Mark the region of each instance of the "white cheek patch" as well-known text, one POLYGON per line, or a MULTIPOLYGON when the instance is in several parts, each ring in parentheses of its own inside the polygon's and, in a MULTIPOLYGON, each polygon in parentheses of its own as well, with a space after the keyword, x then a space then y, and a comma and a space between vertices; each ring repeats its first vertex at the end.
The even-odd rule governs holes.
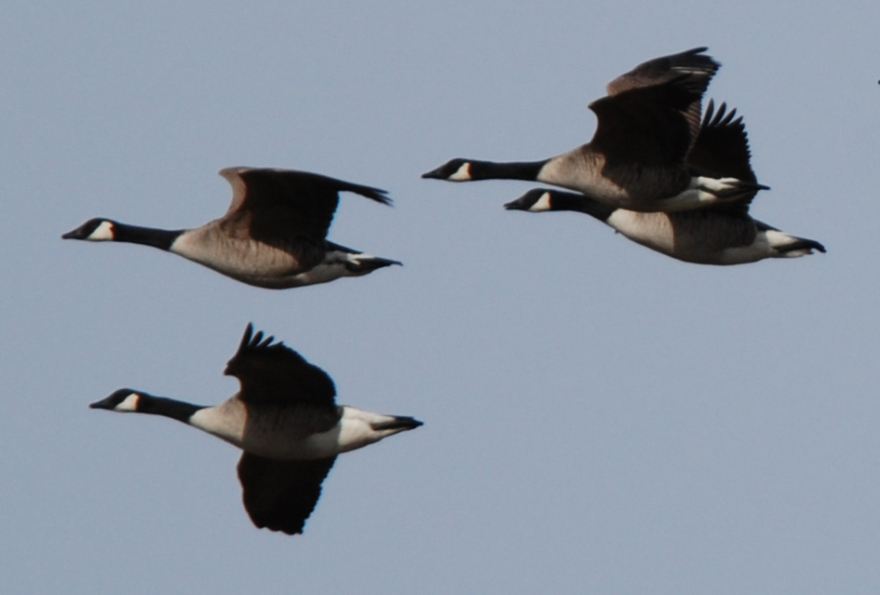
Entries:
POLYGON ((123 412, 136 412, 138 409, 138 404, 141 396, 135 393, 130 393, 124 400, 114 407, 114 411, 123 412))
POLYGON ((453 181, 469 181, 473 178, 471 178, 470 170, 471 164, 466 162, 467 163, 462 164, 458 170, 450 176, 449 176, 448 180, 453 181))
POLYGON ((110 241, 114 240, 114 235, 113 224, 108 221, 104 221, 85 239, 89 241, 110 241))
POLYGON ((530 212, 539 212, 548 211, 552 210, 551 201, 551 196, 549 192, 544 192, 541 196, 529 209, 530 212))

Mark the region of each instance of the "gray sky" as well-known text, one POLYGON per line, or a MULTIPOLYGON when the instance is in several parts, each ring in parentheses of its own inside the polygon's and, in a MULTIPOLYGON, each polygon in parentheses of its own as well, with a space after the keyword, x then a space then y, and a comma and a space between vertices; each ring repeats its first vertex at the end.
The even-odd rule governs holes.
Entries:
POLYGON ((0 146, 3 412, 0 423, 0 593, 557 593, 874 594, 880 589, 880 463, 876 229, 880 3, 771 2, 459 2, 231 2, 57 3, 9 0, 0 9, 0 146), (680 263, 633 244, 584 215, 507 213, 501 206, 535 185, 522 182, 443 183, 418 177, 452 157, 529 161, 558 154, 590 139, 596 122, 586 104, 603 94, 605 83, 644 60, 702 45, 723 64, 707 95, 739 108, 749 129, 755 173, 773 190, 761 193, 751 211, 758 219, 828 246, 828 254, 725 268, 680 263), (92 411, 86 405, 123 386, 210 405, 235 393, 238 382, 221 374, 248 321, 290 345, 335 378, 340 403, 423 419, 426 426, 339 458, 303 536, 290 537, 254 529, 241 505, 234 447, 170 420, 92 411), (94 216, 171 229, 199 225, 224 213, 232 192, 216 170, 233 164, 304 169, 390 190, 394 209, 345 194, 330 233, 333 241, 406 263, 362 278, 279 292, 244 286, 182 259, 143 247, 62 242, 58 236, 94 216))

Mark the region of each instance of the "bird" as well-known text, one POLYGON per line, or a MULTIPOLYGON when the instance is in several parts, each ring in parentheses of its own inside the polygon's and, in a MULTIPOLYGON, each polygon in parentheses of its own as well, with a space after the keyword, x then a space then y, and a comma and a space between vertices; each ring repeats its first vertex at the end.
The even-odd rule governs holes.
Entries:
POLYGON ((244 506, 255 526, 292 535, 301 533, 321 494, 321 486, 339 454, 366 446, 389 436, 424 425, 412 417, 379 414, 336 404, 334 382, 324 371, 308 362, 294 350, 260 332, 254 334, 253 325, 248 323, 237 352, 226 365, 225 374, 237 377, 241 388, 237 394, 217 406, 201 406, 128 388, 116 390, 106 398, 90 405, 93 409, 161 415, 180 421, 224 440, 243 450, 238 466, 238 475, 242 486, 244 506))
POLYGON ((384 190, 356 184, 309 172, 267 168, 229 167, 218 172, 233 186, 233 199, 225 216, 194 229, 168 230, 134 226, 103 218, 94 218, 62 236, 63 239, 124 242, 147 245, 179 255, 246 284, 271 289, 281 289, 324 283, 346 276, 361 276, 383 267, 402 264, 398 261, 373 256, 327 241, 326 236, 339 201, 339 191, 353 192, 385 205, 392 203, 384 190))
MULTIPOLYGON (((703 264, 726 265, 749 263, 768 258, 791 258, 812 254, 813 250, 827 252, 820 242, 790 235, 749 216, 749 204, 755 193, 741 197, 737 202, 678 212, 660 212, 646 213, 611 207, 585 195, 545 189, 534 189, 516 200, 506 204, 505 209, 533 212, 554 211, 578 211, 592 216, 639 244, 682 261, 703 264)), ((744 122, 734 109, 729 111, 723 102, 715 112, 714 102, 710 100, 695 144, 688 157, 688 165, 695 175, 732 176, 749 182, 756 179, 750 164, 750 151, 744 122)))
POLYGON ((612 207, 644 212, 686 210, 731 201, 769 187, 745 180, 728 177, 693 176, 686 166, 685 159, 699 131, 702 96, 720 64, 705 54, 706 46, 648 61, 608 83, 608 95, 593 102, 589 106, 597 117, 597 127, 591 142, 563 154, 539 161, 503 163, 457 158, 421 176, 425 178, 460 182, 491 179, 510 179, 542 182, 578 191, 599 202, 612 207))

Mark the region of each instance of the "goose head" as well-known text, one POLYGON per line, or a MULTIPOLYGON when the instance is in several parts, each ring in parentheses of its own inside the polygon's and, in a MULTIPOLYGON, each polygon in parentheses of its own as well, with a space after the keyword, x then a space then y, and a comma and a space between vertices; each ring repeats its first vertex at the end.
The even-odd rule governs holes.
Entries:
POLYGON ((62 235, 62 239, 74 239, 90 241, 113 241, 115 238, 115 228, 118 224, 111 220, 100 218, 93 218, 88 221, 79 227, 69 232, 62 235))
POLYGON ((421 175, 422 179, 437 179, 451 181, 468 181, 474 179, 471 170, 471 161, 464 159, 456 158, 437 168, 421 175))
POLYGON ((90 404, 89 407, 93 409, 102 409, 120 412, 137 412, 142 396, 140 392, 125 388, 117 390, 103 400, 90 404))
POLYGON ((541 189, 533 189, 514 201, 505 204, 504 208, 508 210, 519 210, 533 212, 553 211, 553 192, 541 189))

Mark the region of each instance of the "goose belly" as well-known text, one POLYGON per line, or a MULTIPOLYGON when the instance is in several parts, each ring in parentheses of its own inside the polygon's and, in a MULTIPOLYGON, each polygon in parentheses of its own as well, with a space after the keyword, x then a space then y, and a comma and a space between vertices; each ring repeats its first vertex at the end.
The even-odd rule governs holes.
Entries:
POLYGON ((252 239, 229 239, 215 236, 211 242, 204 242, 202 237, 183 234, 172 244, 170 251, 244 283, 267 288, 285 288, 308 284, 308 280, 301 277, 304 271, 310 269, 321 257, 321 252, 317 247, 310 249, 312 253, 295 256, 290 252, 252 239))
POLYGON ((629 239, 651 249, 670 256, 676 256, 676 239, 674 229, 666 213, 647 213, 618 209, 606 220, 607 224, 629 239))
POLYGON ((656 212, 656 201, 677 194, 686 188, 690 178, 683 170, 676 168, 649 166, 627 163, 616 167, 608 165, 604 159, 594 154, 585 155, 580 151, 575 151, 550 160, 541 170, 537 180, 578 191, 602 203, 613 207, 644 212, 656 212))
POLYGON ((372 425, 396 419, 394 417, 360 410, 347 406, 342 408, 341 416, 325 431, 314 431, 314 428, 327 427, 327 420, 307 419, 308 413, 283 419, 277 416, 266 416, 261 419, 252 414, 245 432, 243 450, 271 458, 282 459, 311 459, 326 458, 363 447, 376 442, 385 437, 398 433, 401 429, 377 429, 372 425))

